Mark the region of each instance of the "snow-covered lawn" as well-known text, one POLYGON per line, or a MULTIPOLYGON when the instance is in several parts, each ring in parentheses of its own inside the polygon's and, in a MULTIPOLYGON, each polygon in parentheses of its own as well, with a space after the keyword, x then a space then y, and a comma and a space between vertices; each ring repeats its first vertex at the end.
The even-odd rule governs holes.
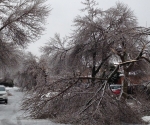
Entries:
POLYGON ((21 107, 20 106, 21 102, 23 98, 23 94, 20 90, 19 92, 19 88, 15 87, 11 88, 6 88, 10 94, 8 97, 8 104, 6 105, 2 102, 0 102, 0 125, 62 125, 64 124, 60 124, 54 123, 51 121, 47 119, 46 120, 30 119, 26 119, 22 116, 24 116, 24 111, 20 110, 21 107))

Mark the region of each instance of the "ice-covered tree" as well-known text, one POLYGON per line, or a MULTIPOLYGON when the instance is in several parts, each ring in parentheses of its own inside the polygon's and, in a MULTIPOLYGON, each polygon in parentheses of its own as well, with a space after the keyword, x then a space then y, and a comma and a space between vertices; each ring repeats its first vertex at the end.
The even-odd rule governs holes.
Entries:
POLYGON ((44 29, 44 26, 47 15, 48 17, 49 10, 47 6, 45 4, 45 0, 1 0, 0 3, 0 62, 2 67, 2 65, 6 65, 9 63, 13 64, 14 62, 16 65, 17 58, 19 55, 15 50, 19 47, 26 47, 30 42, 34 42, 39 38, 41 34, 44 29))

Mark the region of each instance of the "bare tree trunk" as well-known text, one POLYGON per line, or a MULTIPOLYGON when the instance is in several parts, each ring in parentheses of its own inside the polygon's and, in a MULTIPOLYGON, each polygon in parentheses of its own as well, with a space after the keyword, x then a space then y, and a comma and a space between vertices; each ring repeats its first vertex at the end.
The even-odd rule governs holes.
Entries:
POLYGON ((131 64, 139 60, 130 60, 132 61, 127 61, 120 64, 120 66, 123 66, 124 74, 124 79, 120 81, 123 83, 121 83, 122 85, 122 89, 120 94, 119 99, 123 99, 123 100, 127 99, 127 97, 128 93, 127 95, 128 87, 128 81, 126 79, 129 75, 129 71, 128 70, 130 69, 126 69, 126 64, 131 64))
POLYGON ((92 78, 94 79, 91 80, 92 84, 92 86, 95 86, 95 82, 96 72, 96 52, 94 52, 93 55, 93 60, 92 73, 92 78))
POLYGON ((124 78, 122 82, 122 96, 123 98, 122 99, 126 100, 127 98, 127 97, 128 83, 126 79, 125 81, 125 77, 128 77, 128 72, 124 71, 124 78))

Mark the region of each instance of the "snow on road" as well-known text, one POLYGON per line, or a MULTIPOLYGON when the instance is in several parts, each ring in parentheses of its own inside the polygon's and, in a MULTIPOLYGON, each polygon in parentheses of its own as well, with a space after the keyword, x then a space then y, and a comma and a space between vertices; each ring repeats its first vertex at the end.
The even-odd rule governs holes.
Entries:
MULTIPOLYGON (((23 97, 23 93, 19 91, 19 89, 15 87, 13 88, 6 88, 9 89, 9 93, 13 94, 10 96, 8 96, 8 102, 7 106, 4 102, 0 102, 0 125, 65 125, 63 124, 54 123, 47 119, 48 120, 27 119, 26 119, 22 116, 24 116, 24 111, 20 110, 21 107, 20 107, 23 97)), ((146 117, 141 118, 145 121, 149 123, 149 125, 150 125, 150 116, 144 116, 146 117)))
POLYGON ((19 89, 15 87, 13 88, 9 88, 9 93, 13 94, 12 95, 8 97, 8 103, 7 105, 2 102, 0 102, 0 125, 62 125, 64 124, 60 124, 54 123, 49 120, 42 120, 26 119, 24 118, 23 115, 24 112, 21 110, 20 109, 20 105, 23 97, 23 93, 17 90, 19 90, 19 89))

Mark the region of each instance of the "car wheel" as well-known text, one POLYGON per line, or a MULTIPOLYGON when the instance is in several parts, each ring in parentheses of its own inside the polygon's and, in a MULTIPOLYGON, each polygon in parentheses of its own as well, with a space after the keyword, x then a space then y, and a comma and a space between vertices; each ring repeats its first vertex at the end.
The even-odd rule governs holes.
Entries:
POLYGON ((7 98, 5 101, 5 104, 9 103, 8 102, 7 98))

